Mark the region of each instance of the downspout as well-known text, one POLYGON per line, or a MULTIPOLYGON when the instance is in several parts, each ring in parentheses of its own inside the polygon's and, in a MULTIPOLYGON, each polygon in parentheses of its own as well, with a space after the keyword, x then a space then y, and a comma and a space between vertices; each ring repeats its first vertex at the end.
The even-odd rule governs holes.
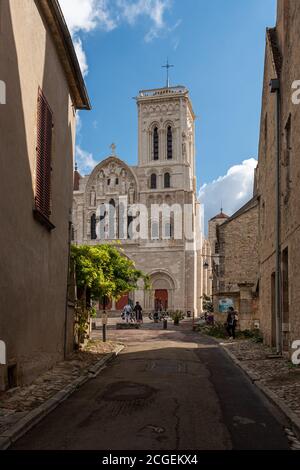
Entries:
POLYGON ((280 173, 280 143, 281 145, 280 133, 281 102, 280 101, 281 97, 280 90, 280 80, 278 79, 272 79, 270 85, 271 89, 271 93, 276 93, 276 113, 275 117, 276 127, 276 173, 275 177, 276 181, 275 187, 276 195, 275 202, 276 200, 275 229, 276 256, 275 279, 275 305, 276 327, 276 351, 278 355, 282 355, 282 314, 281 291, 281 212, 280 173))
POLYGON ((72 222, 69 221, 68 226, 69 230, 68 231, 68 253, 67 274, 67 284, 66 295, 65 310, 64 331, 64 359, 68 358, 67 357, 67 340, 68 314, 69 295, 70 279, 70 267, 71 245, 71 236, 72 222))

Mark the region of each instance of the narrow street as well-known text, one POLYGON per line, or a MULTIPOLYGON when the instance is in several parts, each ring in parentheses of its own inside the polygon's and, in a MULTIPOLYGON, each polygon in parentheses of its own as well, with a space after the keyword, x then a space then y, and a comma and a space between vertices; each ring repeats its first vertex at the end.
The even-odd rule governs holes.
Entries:
POLYGON ((141 330, 115 330, 114 325, 109 326, 109 338, 123 342, 126 346, 121 355, 95 378, 91 380, 14 445, 13 449, 42 450, 118 450, 173 450, 192 449, 203 450, 242 449, 288 449, 288 441, 284 432, 285 421, 274 408, 214 341, 191 331, 191 322, 183 322, 177 329, 171 324, 166 332, 160 324, 146 323, 141 330))

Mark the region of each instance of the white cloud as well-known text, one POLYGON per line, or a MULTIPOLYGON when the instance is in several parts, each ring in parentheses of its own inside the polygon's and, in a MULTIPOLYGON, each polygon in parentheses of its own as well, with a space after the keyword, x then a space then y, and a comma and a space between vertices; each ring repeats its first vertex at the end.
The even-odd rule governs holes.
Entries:
POLYGON ((88 33, 99 27, 105 31, 111 31, 124 22, 133 26, 141 17, 147 17, 151 20, 152 25, 144 38, 146 42, 150 42, 162 34, 169 33, 180 24, 177 22, 174 27, 169 28, 166 24, 164 18, 165 13, 171 6, 173 0, 60 0, 60 4, 72 36, 80 65, 84 76, 88 73, 88 67, 86 55, 83 48, 81 39, 79 35, 82 33, 88 33))
POLYGON ((88 174, 92 171, 97 164, 98 162, 94 159, 92 154, 84 150, 78 145, 76 147, 75 158, 78 168, 79 173, 83 175, 88 174))
POLYGON ((219 213, 222 204, 224 212, 230 216, 245 204, 253 195, 254 171, 257 165, 257 160, 252 158, 243 161, 241 164, 232 166, 228 171, 226 175, 222 176, 211 182, 205 184, 200 188, 199 197, 200 201, 204 204, 205 218, 205 222, 219 213))

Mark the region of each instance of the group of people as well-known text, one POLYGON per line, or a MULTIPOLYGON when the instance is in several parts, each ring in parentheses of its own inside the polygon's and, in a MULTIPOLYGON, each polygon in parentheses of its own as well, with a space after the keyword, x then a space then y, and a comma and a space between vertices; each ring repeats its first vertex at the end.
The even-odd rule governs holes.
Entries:
POLYGON ((122 313, 122 319, 126 321, 126 323, 134 322, 139 323, 143 323, 143 310, 139 302, 136 302, 134 309, 129 303, 124 306, 122 313))

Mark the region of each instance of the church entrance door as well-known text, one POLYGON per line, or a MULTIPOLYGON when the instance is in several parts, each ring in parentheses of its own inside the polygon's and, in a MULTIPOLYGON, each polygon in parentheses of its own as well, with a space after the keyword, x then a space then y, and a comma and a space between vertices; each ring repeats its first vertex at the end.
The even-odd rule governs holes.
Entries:
POLYGON ((165 289, 157 289, 159 290, 155 290, 155 310, 158 311, 163 310, 167 310, 168 308, 168 291, 165 289))

